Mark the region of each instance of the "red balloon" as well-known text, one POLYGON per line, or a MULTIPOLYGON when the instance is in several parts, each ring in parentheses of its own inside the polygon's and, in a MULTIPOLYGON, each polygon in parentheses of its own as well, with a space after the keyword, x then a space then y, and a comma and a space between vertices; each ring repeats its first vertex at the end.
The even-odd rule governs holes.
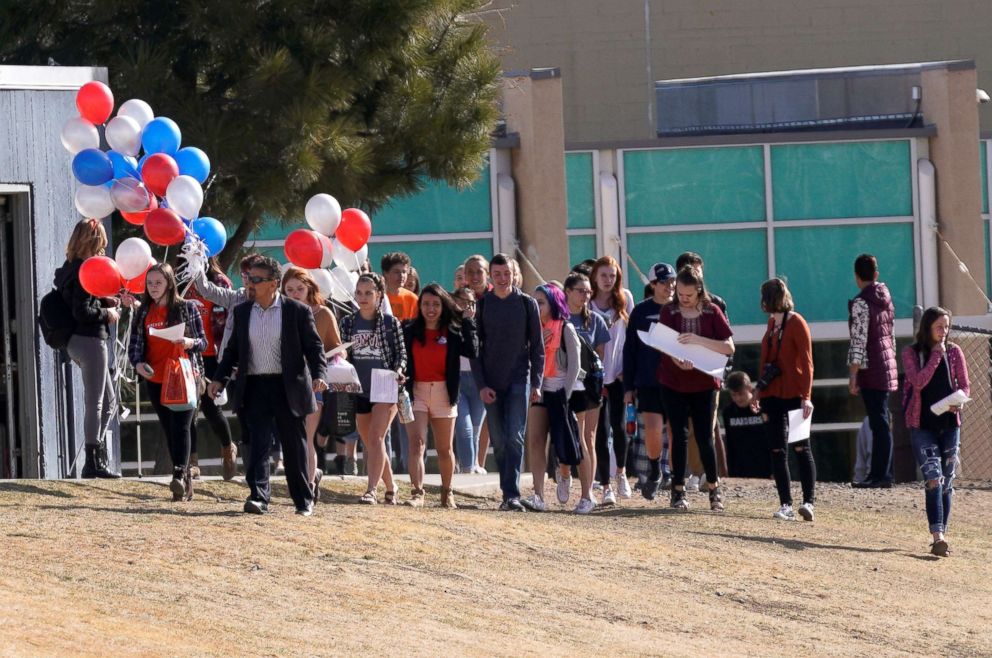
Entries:
POLYGON ((364 211, 356 208, 348 208, 342 212, 341 221, 336 231, 335 236, 340 244, 352 251, 357 252, 368 242, 372 231, 370 218, 364 211))
POLYGON ((158 208, 149 212, 144 225, 144 232, 150 241, 161 246, 171 246, 182 242, 185 238, 186 228, 181 218, 173 210, 166 208, 158 208))
POLYGON ((120 212, 121 216, 129 223, 140 226, 144 224, 150 211, 157 209, 159 206, 157 199, 152 193, 149 197, 150 201, 149 206, 146 210, 135 212, 120 212))
POLYGON ((81 116, 96 125, 105 123, 112 113, 114 105, 113 94, 107 85, 98 81, 93 81, 85 84, 77 91, 76 104, 81 116))
POLYGON ((116 262, 111 258, 104 256, 94 256, 85 260, 79 270, 79 280, 81 285, 89 294, 99 297, 107 297, 117 295, 121 289, 121 276, 116 262))
POLYGON ((308 269, 320 268, 324 259, 325 249, 329 253, 332 245, 330 238, 308 229, 296 229, 286 237, 284 248, 287 259, 294 265, 308 269))
POLYGON ((141 172, 142 179, 149 191, 160 197, 165 197, 168 186, 179 174, 178 166, 172 157, 163 153, 157 153, 149 156, 142 167, 141 172))
POLYGON ((136 296, 145 292, 145 281, 148 270, 147 269, 140 275, 130 280, 125 280, 123 281, 125 289, 136 296))

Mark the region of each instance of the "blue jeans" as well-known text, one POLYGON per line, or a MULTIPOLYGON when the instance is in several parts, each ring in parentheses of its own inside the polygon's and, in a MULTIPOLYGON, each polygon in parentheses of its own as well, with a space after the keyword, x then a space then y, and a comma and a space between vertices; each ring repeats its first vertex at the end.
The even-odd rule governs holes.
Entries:
POLYGON ((862 389, 861 394, 866 410, 873 438, 871 456, 871 463, 867 480, 891 482, 893 478, 892 471, 892 458, 893 444, 889 417, 888 402, 889 392, 885 390, 862 389))
POLYGON ((486 414, 486 408, 479 396, 479 389, 471 373, 462 371, 460 379, 459 398, 457 406, 458 414, 455 426, 455 448, 459 465, 463 472, 467 472, 476 465, 480 431, 486 414))
POLYGON ((486 408, 490 438, 500 476, 500 485, 504 502, 514 498, 520 498, 520 476, 523 466, 526 425, 529 406, 530 386, 526 383, 511 384, 508 390, 496 392, 497 398, 493 404, 485 404, 486 408))
POLYGON ((913 451, 925 482, 926 510, 930 532, 946 532, 949 519, 953 494, 953 483, 958 454, 960 430, 956 427, 938 432, 916 428, 910 428, 913 451), (935 486, 931 485, 935 480, 939 484, 935 486))

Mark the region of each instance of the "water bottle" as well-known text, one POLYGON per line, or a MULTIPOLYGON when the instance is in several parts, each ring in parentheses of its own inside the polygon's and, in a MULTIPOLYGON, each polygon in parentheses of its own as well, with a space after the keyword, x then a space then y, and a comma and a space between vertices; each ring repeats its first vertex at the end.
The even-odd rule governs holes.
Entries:
POLYGON ((635 405, 629 402, 626 406, 626 434, 630 437, 635 436, 637 431, 637 421, 635 405))
POLYGON ((406 387, 401 385, 398 390, 397 401, 398 414, 400 422, 404 424, 412 423, 414 419, 414 415, 410 398, 408 393, 406 387))

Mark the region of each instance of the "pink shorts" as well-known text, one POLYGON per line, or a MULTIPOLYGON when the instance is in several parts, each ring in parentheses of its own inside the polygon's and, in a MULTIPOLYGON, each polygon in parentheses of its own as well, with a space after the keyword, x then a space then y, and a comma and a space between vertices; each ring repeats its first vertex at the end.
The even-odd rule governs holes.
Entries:
POLYGON ((445 382, 415 382, 413 390, 413 412, 428 413, 430 418, 457 418, 457 406, 451 405, 445 382))

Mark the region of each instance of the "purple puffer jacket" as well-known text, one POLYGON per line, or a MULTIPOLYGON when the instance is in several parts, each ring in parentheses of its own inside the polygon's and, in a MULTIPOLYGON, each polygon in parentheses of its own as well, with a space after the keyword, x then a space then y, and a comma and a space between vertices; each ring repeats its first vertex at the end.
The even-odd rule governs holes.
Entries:
MULTIPOLYGON (((919 428, 921 412, 921 391, 929 383, 941 361, 941 353, 933 350, 927 363, 921 368, 919 355, 912 345, 905 347, 901 354, 905 375, 905 382, 903 396, 903 404, 906 425, 910 428, 919 428)), ((970 384, 964 355, 959 346, 949 342, 946 346, 949 371, 954 389, 960 389, 966 394, 970 395, 970 384)), ((956 412, 957 426, 961 424, 960 412, 956 412)))

